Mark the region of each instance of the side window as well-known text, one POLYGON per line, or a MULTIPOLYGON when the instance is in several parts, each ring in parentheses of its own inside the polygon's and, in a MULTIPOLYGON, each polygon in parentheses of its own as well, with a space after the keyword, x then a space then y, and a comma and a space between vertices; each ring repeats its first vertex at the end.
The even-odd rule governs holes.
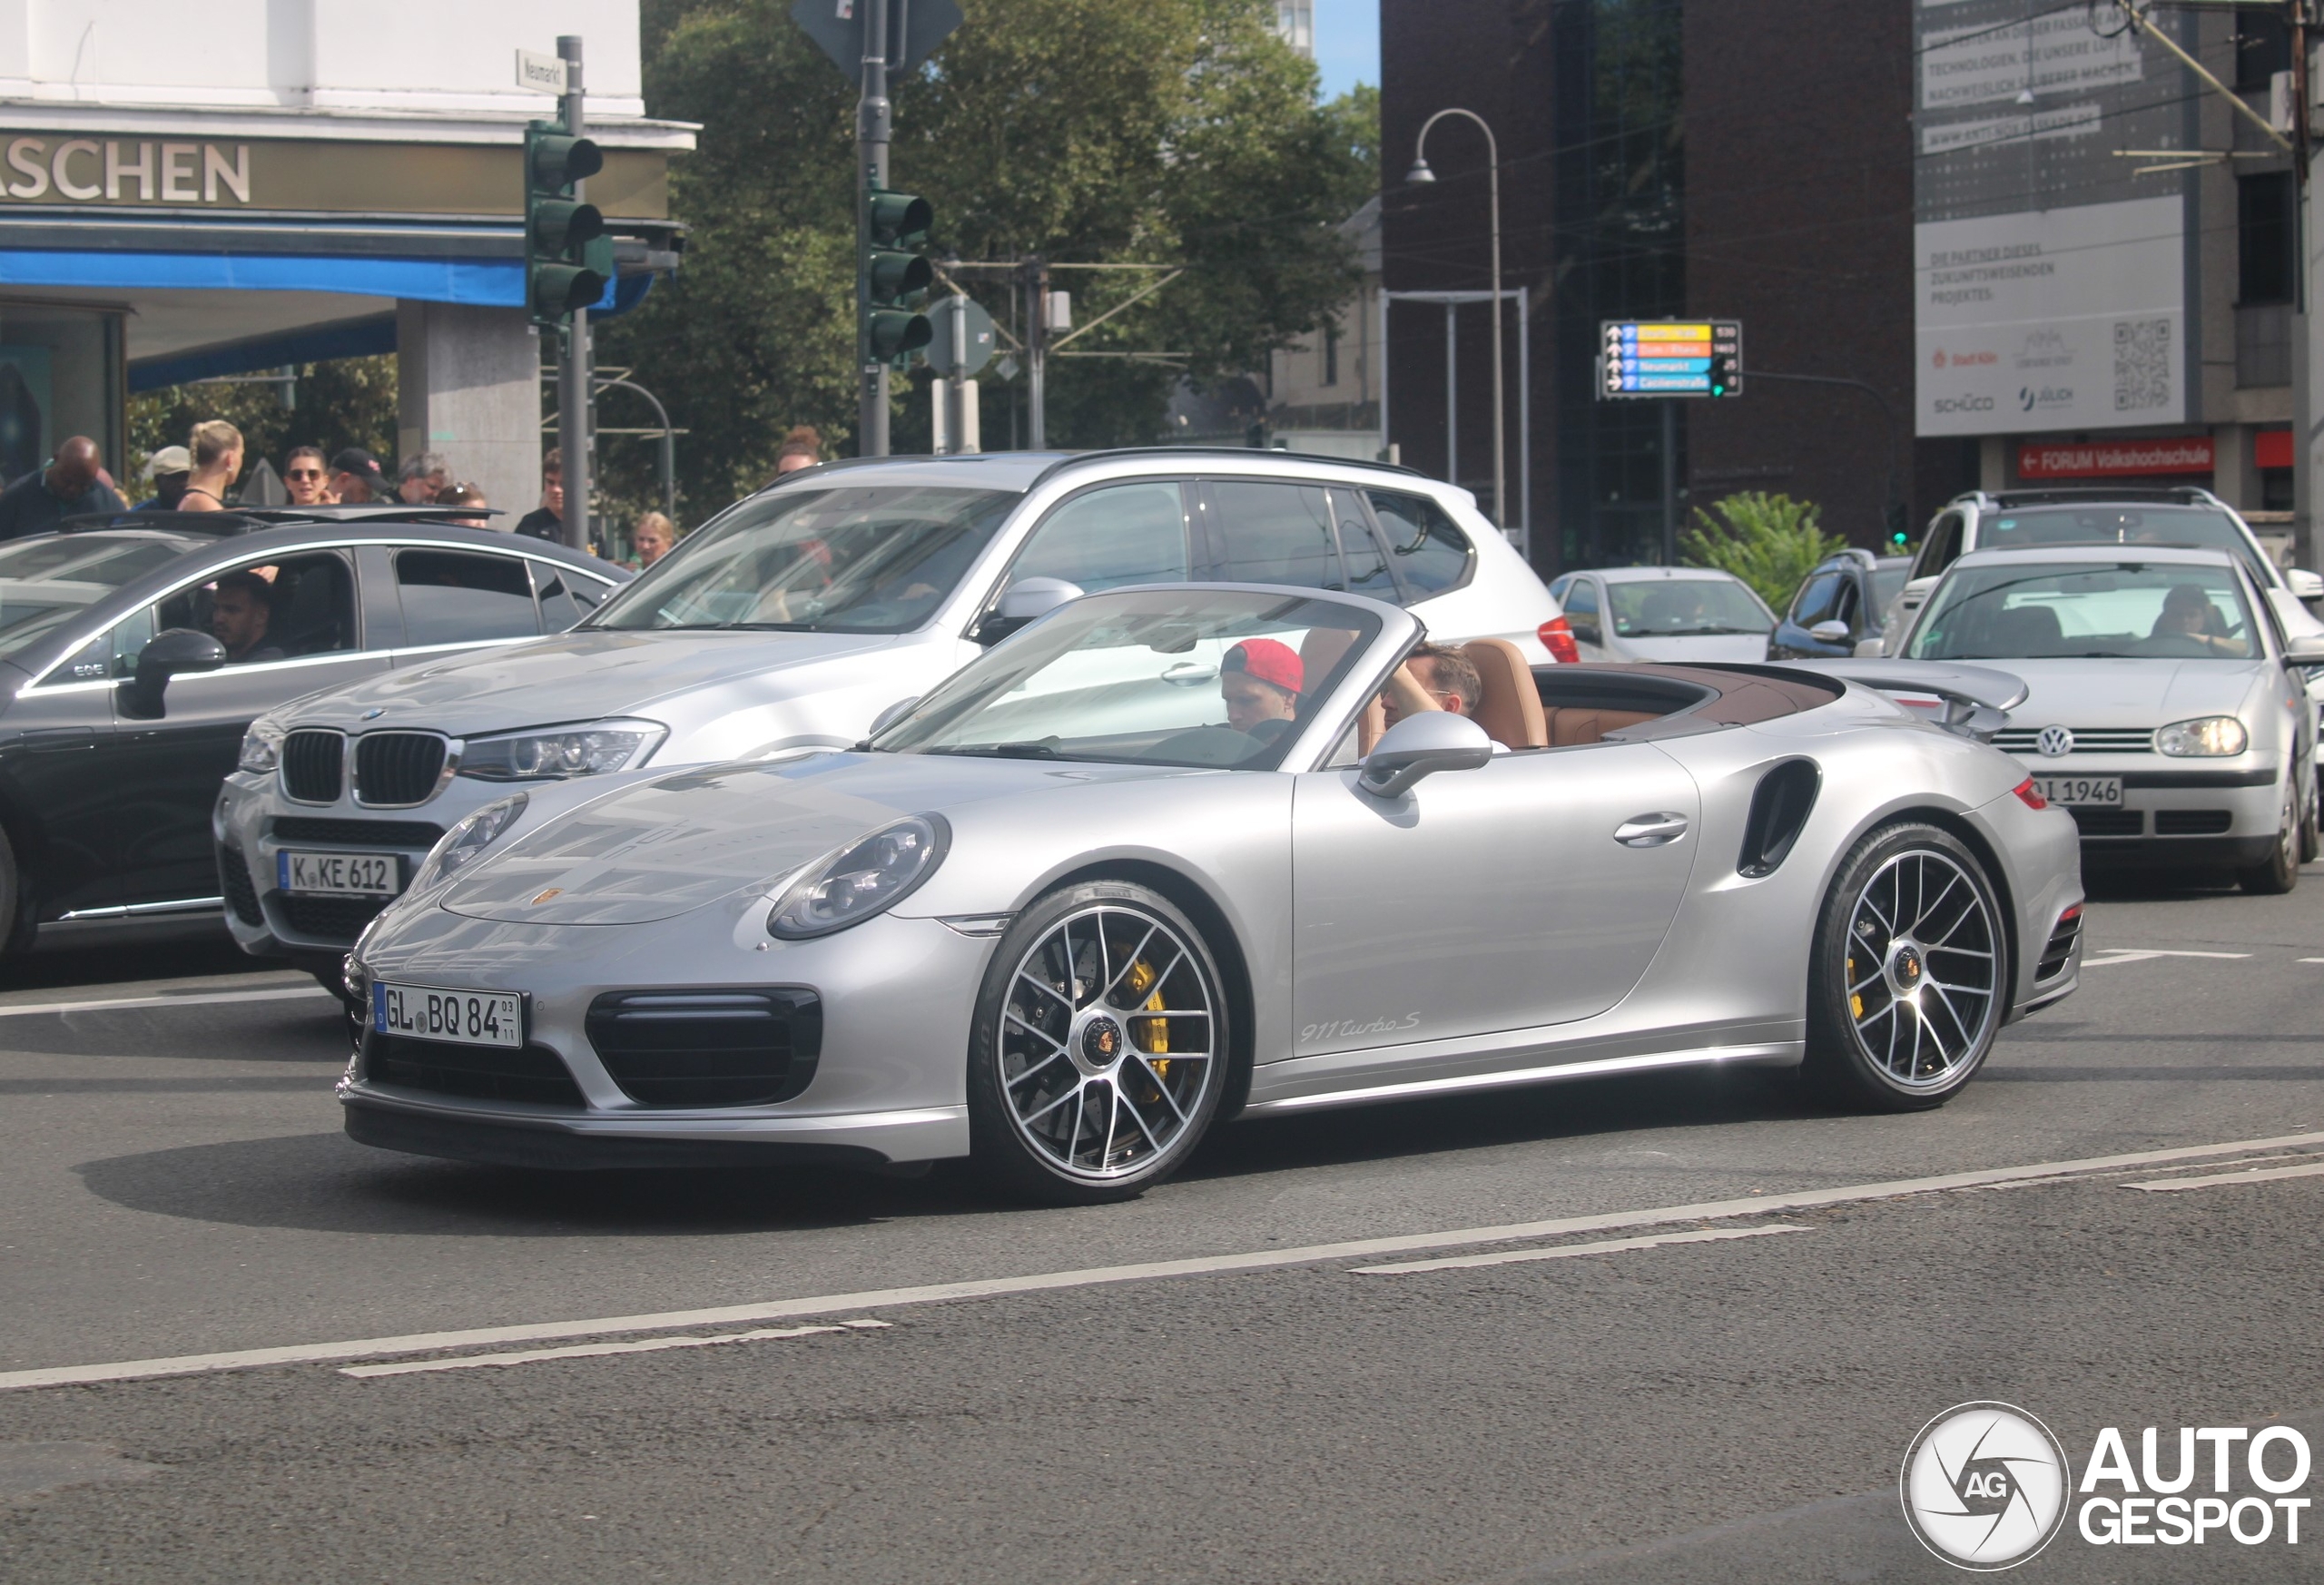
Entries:
POLYGON ((1455 586, 1467 576, 1474 552, 1466 537, 1436 503, 1425 497, 1375 489, 1366 495, 1388 540, 1394 563, 1405 584, 1422 597, 1455 586))
POLYGON ((1810 628, 1819 623, 1832 619, 1845 579, 1842 573, 1834 570, 1817 572, 1807 580, 1796 598, 1790 620, 1801 628, 1810 628))
POLYGON ((353 576, 348 562, 337 553, 321 552, 245 564, 171 596, 143 615, 144 628, 133 618, 116 626, 113 639, 116 675, 133 675, 139 653, 155 633, 182 627, 209 632, 227 648, 229 665, 253 664, 350 651, 358 646, 353 576))
POLYGON ((1329 493, 1321 487, 1243 479, 1216 479, 1209 484, 1221 556, 1214 575, 1222 581, 1337 590, 1347 587, 1335 547, 1329 493))
POLYGON ((413 647, 537 635, 543 630, 524 558, 464 551, 402 548, 394 554, 397 579, 405 625, 405 644, 413 647))
POLYGON ((540 560, 529 564, 546 631, 561 632, 572 626, 603 602, 608 588, 596 579, 540 560))
POLYGON ((1371 528, 1354 492, 1334 487, 1328 493, 1336 526, 1342 559, 1346 571, 1348 591, 1391 603, 1399 602, 1399 593, 1385 549, 1371 528))
POLYGON ((1912 577, 1917 578, 1933 576, 1945 570, 1959 555, 1963 520, 1960 513, 1949 511, 1940 515, 1931 528, 1930 534, 1910 570, 1912 577))
POLYGON ((1170 480, 1149 480, 1099 487, 1072 498, 1052 511, 1033 532, 1009 570, 1009 582, 1035 576, 1064 579, 1090 593, 1137 583, 1187 581, 1190 576, 1186 516, 1179 484, 1170 480))
POLYGON ((1603 643, 1600 626, 1600 605, 1596 586, 1587 577, 1576 577, 1571 581, 1561 602, 1564 615, 1574 636, 1580 641, 1598 645, 1603 643))
POLYGON ((1855 579, 1843 576, 1833 603, 1831 619, 1846 622, 1853 632, 1858 624, 1858 586, 1855 579))

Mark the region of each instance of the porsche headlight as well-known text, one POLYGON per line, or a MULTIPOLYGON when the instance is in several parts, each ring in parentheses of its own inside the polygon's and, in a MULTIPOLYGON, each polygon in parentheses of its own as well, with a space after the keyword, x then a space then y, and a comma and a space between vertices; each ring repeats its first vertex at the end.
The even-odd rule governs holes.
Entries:
POLYGON ((527 794, 520 792, 482 807, 458 822, 429 852, 416 873, 408 892, 417 893, 455 874, 482 855, 519 817, 529 802, 527 794))
POLYGON ((283 725, 271 718, 261 716, 247 730, 239 753, 237 769, 241 772, 256 773, 271 773, 278 768, 281 746, 286 734, 283 725))
POLYGON ((2156 747, 2162 754, 2181 757, 2215 757, 2239 755, 2248 748, 2249 735, 2242 723, 2235 716, 2211 716, 2176 723, 2162 727, 2156 735, 2156 747))
POLYGON ((461 753, 459 775, 488 781, 559 780, 618 772, 642 762, 666 734, 666 729, 656 723, 633 719, 613 719, 577 725, 541 729, 465 741, 461 753))
POLYGON ((901 900, 935 871, 950 843, 949 825, 938 815, 914 815, 879 829, 811 866, 789 884, 778 897, 768 920, 769 933, 782 940, 805 940, 835 931, 880 913, 901 900))

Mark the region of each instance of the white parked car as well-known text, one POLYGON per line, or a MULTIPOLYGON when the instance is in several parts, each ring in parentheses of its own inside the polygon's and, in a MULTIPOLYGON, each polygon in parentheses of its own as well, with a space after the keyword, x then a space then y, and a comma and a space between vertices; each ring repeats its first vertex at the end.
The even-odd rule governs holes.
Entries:
POLYGON ((2080 826, 2086 865, 2133 862, 2229 867, 2252 892, 2286 892, 2318 851, 2317 726, 2299 667, 2324 661, 2324 636, 2288 637, 2240 558, 2219 550, 2064 546, 1972 553, 1954 562, 1900 642, 1908 660, 1989 662, 2021 679, 2030 690, 1993 743, 2021 760, 2043 798, 2067 808, 2080 826))
POLYGON ((1674 664, 1756 663, 1765 660, 1777 618, 1757 594, 1732 575, 1713 569, 1645 566, 1597 569, 1563 575, 1551 585, 1583 660, 1674 664))
POLYGON ((474 810, 525 785, 704 762, 778 758, 856 743, 890 708, 924 694, 990 645, 1078 593, 1194 579, 1364 594, 1411 609, 1440 640, 1508 639, 1531 664, 1574 658, 1549 591, 1462 490, 1397 468, 1256 450, 1152 449, 1070 455, 1015 453, 862 460, 796 472, 715 517, 571 632, 298 700, 255 721, 214 816, 222 864, 256 879, 256 893, 229 916, 234 938, 252 954, 289 959, 335 980, 338 960, 448 830, 474 810))

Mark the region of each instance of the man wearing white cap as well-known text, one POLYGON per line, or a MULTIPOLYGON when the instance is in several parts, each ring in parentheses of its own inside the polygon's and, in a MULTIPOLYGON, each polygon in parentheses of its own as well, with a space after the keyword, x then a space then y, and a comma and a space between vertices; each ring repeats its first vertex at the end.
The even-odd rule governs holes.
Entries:
POLYGON ((135 509, 142 511, 165 511, 176 509, 185 491, 192 470, 192 455, 184 445, 161 448, 150 455, 143 470, 144 477, 154 485, 156 494, 135 509))

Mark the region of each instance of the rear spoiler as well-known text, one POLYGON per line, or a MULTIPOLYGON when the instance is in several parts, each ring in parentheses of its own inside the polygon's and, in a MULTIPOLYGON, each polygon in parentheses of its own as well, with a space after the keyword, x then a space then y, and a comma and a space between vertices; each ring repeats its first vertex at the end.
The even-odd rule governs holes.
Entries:
POLYGON ((1784 665, 1860 684, 1883 693, 1906 707, 1925 713, 1933 722, 1948 731, 1983 742, 1989 741, 2007 722, 2008 713, 2027 700, 2029 685, 2014 674, 1990 668, 1945 663, 1883 659, 1836 659, 1781 662, 1784 665))

